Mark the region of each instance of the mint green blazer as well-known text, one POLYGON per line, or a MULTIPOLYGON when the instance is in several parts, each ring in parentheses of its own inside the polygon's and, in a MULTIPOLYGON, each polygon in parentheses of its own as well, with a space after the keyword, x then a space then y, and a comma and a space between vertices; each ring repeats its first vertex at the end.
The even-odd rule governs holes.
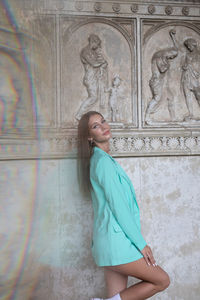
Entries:
POLYGON ((90 160, 90 171, 91 193, 94 215, 93 230, 92 253, 95 261, 98 266, 105 266, 122 264, 137 260, 143 257, 141 250, 147 245, 141 233, 139 210, 133 186, 129 178, 125 172, 115 159, 98 147, 94 147, 93 155, 90 160))

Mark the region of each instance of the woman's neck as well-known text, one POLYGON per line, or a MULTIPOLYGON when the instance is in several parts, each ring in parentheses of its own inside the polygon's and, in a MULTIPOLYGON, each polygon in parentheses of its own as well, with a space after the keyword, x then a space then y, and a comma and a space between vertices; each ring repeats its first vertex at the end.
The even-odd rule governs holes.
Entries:
POLYGON ((109 155, 110 151, 110 147, 109 142, 105 142, 107 143, 96 143, 96 146, 100 148, 102 150, 108 153, 109 155))

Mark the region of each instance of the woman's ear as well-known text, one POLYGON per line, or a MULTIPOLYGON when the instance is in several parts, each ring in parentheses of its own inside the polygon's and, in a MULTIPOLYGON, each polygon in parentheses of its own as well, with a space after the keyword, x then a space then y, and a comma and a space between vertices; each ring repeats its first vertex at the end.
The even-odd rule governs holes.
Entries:
POLYGON ((89 137, 88 136, 88 141, 90 146, 94 146, 94 143, 93 138, 89 137))

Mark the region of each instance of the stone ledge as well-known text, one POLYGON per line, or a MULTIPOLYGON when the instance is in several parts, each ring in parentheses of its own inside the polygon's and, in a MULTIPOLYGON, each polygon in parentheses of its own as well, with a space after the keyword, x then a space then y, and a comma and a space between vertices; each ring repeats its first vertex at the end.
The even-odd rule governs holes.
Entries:
MULTIPOLYGON (((148 135, 133 133, 132 135, 124 136, 114 136, 111 140, 111 149, 112 155, 116 157, 119 156, 155 156, 178 155, 200 155, 200 135, 173 136, 167 135, 148 135)), ((73 136, 63 137, 52 137, 40 140, 7 140, 5 139, 0 141, 0 160, 18 159, 63 158, 75 158, 77 151, 77 138, 73 136)))

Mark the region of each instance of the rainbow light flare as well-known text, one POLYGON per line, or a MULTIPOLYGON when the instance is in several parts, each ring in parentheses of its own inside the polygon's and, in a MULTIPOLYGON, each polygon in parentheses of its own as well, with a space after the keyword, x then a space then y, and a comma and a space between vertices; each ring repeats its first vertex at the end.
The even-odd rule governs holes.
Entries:
MULTIPOLYGON (((6 91, 7 93, 9 89, 10 99, 15 99, 13 105, 13 114, 17 111, 14 108, 16 101, 20 101, 20 95, 15 83, 16 79, 24 72, 25 76, 20 78, 25 80, 25 85, 28 92, 28 98, 31 102, 33 124, 37 124, 37 107, 36 94, 30 65, 28 55, 26 54, 26 50, 23 44, 23 38, 28 38, 25 34, 23 36, 17 23, 17 21, 12 11, 11 6, 8 2, 8 0, 3 0, 0 4, 1 11, 3 11, 10 28, 10 30, 3 29, 2 32, 9 32, 12 36, 12 40, 14 41, 10 47, 10 45, 0 44, 0 48, 3 48, 7 50, 7 54, 5 51, 1 54, 6 63, 5 69, 7 74, 7 86, 6 83, 3 86, 9 87, 6 91)), ((16 126, 17 124, 17 118, 16 114, 11 116, 5 113, 6 114, 0 116, 0 120, 4 120, 4 125, 8 119, 13 121, 8 123, 12 123, 12 129, 15 128, 20 134, 20 128, 16 126)), ((34 137, 38 138, 39 133, 36 129, 36 127, 32 126, 34 131, 32 134, 34 137)), ((4 108, 5 108, 5 100, 0 97, 0 101, 2 99, 4 108)), ((2 127, 3 124, 0 124, 0 130, 2 127)), ((2 90, 2 85, 0 88, 2 90)), ((29 39, 31 39, 30 35, 29 39)))
POLYGON ((2 60, 7 63, 6 64, 6 68, 3 68, 3 72, 1 75, 1 81, 0 108, 1 113, 0 120, 0 133, 3 133, 3 127, 9 127, 18 129, 17 128, 16 107, 19 100, 19 95, 16 89, 13 81, 10 75, 11 70, 15 69, 16 73, 20 73, 21 70, 20 70, 19 66, 12 56, 6 53, 2 54, 1 52, 1 60, 2 60), (6 91, 2 91, 3 86, 7 86, 6 91))
MULTIPOLYGON (((33 237, 34 227, 33 223, 36 209, 36 205, 38 186, 39 160, 37 160, 32 162, 30 172, 31 172, 29 189, 26 195, 28 208, 26 209, 27 215, 23 217, 19 223, 19 229, 17 233, 18 238, 17 242, 21 244, 17 247, 17 251, 12 252, 13 244, 16 240, 15 233, 8 235, 6 230, 4 235, 2 251, 8 251, 8 261, 5 261, 2 270, 2 278, 6 277, 6 282, 0 283, 0 292, 3 287, 3 296, 2 300, 10 300, 19 299, 19 288, 28 259, 31 242, 33 237)), ((37 104, 34 86, 28 56, 26 55, 26 51, 23 47, 18 25, 10 3, 5 0, 0 1, 0 8, 10 28, 10 32, 13 34, 16 48, 10 49, 8 47, 8 53, 18 50, 25 72, 26 85, 30 95, 33 121, 33 124, 37 125, 37 104)), ((0 115, 0 134, 3 129, 3 126, 7 125, 11 127, 11 131, 16 128, 15 134, 21 134, 20 130, 17 126, 18 122, 15 109, 17 104, 20 100, 20 96, 14 82, 7 73, 7 78, 5 75, 5 84, 9 86, 10 95, 4 95, 11 98, 12 105, 12 109, 9 110, 6 103, 6 99, 1 96, 0 99, 0 111, 2 112, 0 115)), ((4 55, 8 64, 14 66, 16 73, 21 72, 20 66, 15 58, 11 55, 7 55, 7 58, 5 52, 4 55)), ((8 183, 12 178, 18 178, 16 174, 13 173, 13 169, 9 173, 9 166, 5 168, 8 170, 4 183, 8 183)), ((29 290, 29 295, 27 299, 29 298, 35 286, 35 282, 33 281, 28 288, 29 290)), ((35 128, 34 133, 34 137, 39 138, 39 133, 35 128)), ((6 215, 7 211, 2 209, 4 215, 6 215)), ((15 173, 19 172, 17 165, 15 173)), ((10 209, 8 205, 7 207, 8 211, 10 209)), ((12 70, 9 67, 8 70, 12 70)), ((9 196, 7 200, 9 201, 9 196)))

